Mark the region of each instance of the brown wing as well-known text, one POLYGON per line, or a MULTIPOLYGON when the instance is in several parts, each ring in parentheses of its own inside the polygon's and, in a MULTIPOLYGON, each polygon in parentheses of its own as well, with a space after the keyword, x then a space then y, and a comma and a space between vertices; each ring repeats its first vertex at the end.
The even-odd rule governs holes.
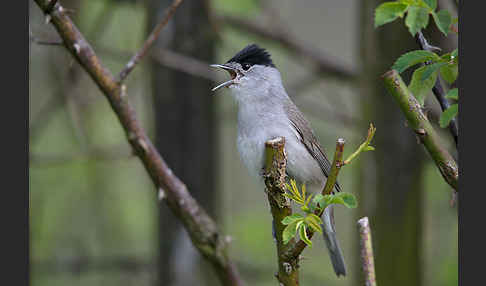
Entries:
MULTIPOLYGON (((293 102, 289 100, 289 104, 286 105, 286 112, 295 130, 299 133, 301 142, 303 143, 308 151, 312 156, 318 163, 322 171, 327 178, 329 175, 331 168, 331 164, 326 155, 325 150, 321 147, 310 126, 310 125, 303 115, 297 107, 293 102)), ((336 180, 335 188, 337 192, 341 192, 341 188, 338 182, 336 180)))

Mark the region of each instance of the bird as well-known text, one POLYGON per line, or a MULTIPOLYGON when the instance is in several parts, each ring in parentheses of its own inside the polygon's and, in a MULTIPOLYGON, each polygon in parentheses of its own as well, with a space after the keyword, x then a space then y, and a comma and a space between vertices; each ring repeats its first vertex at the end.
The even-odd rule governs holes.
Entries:
MULTIPOLYGON (((235 99, 238 107, 237 124, 237 147, 241 160, 252 176, 261 178, 261 171, 264 166, 265 156, 265 142, 276 137, 284 137, 287 156, 287 175, 300 184, 304 183, 309 191, 315 193, 320 193, 324 186, 331 169, 331 164, 310 125, 303 114, 293 102, 284 88, 280 72, 272 61, 270 53, 256 44, 249 44, 236 54, 224 64, 213 64, 209 66, 227 71, 231 79, 216 86, 211 91, 215 91, 225 87, 229 88, 231 96, 235 99)), ((336 235, 333 206, 329 205, 323 213, 323 235, 334 271, 338 277, 346 274, 346 268, 342 251, 336 235)), ((341 192, 341 187, 337 181, 333 191, 341 192)))

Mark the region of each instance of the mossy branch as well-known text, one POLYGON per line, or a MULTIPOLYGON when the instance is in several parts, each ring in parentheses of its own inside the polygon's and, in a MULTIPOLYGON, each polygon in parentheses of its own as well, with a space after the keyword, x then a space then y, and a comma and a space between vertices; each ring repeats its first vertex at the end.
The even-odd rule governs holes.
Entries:
POLYGON ((387 89, 399 105, 408 122, 408 124, 419 138, 434 161, 445 181, 456 191, 458 191, 458 167, 454 159, 444 147, 439 137, 423 112, 419 103, 409 90, 397 71, 391 70, 383 75, 384 82, 387 89))
POLYGON ((282 222, 284 218, 291 215, 292 211, 289 200, 284 196, 285 192, 285 183, 287 158, 284 147, 285 145, 285 138, 281 137, 277 137, 265 143, 266 154, 264 180, 269 203, 271 208, 271 212, 273 219, 274 228, 277 247, 278 263, 278 273, 276 273, 276 277, 281 284, 287 286, 294 286, 299 285, 299 276, 298 261, 285 258, 283 254, 287 251, 290 245, 292 245, 293 239, 287 244, 284 243, 283 232, 286 226, 282 222))

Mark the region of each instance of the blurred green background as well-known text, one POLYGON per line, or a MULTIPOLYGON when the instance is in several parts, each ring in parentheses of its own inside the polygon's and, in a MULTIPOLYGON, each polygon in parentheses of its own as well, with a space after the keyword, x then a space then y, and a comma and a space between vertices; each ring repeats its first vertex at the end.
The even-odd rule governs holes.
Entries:
MULTIPOLYGON (((341 172, 340 182, 344 190, 355 194, 360 204, 358 209, 336 208, 337 231, 348 267, 348 276, 338 279, 333 272, 322 238, 316 237, 312 248, 306 248, 301 266, 301 285, 361 285, 356 220, 363 216, 370 216, 379 285, 458 285, 457 240, 458 234, 457 209, 449 206, 450 188, 443 180, 427 154, 407 127, 398 109, 385 93, 379 77, 402 52, 417 48, 401 22, 374 30, 371 24, 372 10, 382 1, 317 1, 257 1, 185 1, 181 5, 148 56, 130 75, 126 82, 129 98, 146 130, 177 175, 185 181, 194 195, 215 218, 223 232, 232 238, 230 251, 248 285, 275 285, 276 253, 271 233, 271 217, 263 186, 254 181, 240 162, 236 148, 236 105, 226 90, 213 96, 209 89, 228 76, 210 69, 207 64, 225 62, 248 43, 256 43, 268 49, 283 78, 287 91, 311 123, 322 145, 331 157, 337 137, 345 137, 347 155, 362 142, 371 121, 377 128, 375 146, 378 151, 365 153, 341 172), (230 23, 227 16, 254 23, 273 33, 280 33, 329 58, 331 62, 348 70, 352 77, 344 78, 320 72, 316 62, 267 37, 262 37, 230 23)), ((154 187, 139 160, 133 155, 118 121, 101 92, 62 46, 43 46, 31 42, 29 55, 30 165, 30 251, 31 285, 218 285, 210 266, 191 246, 186 234, 163 203, 159 205, 154 187)), ((72 18, 108 68, 116 74, 142 44, 171 1, 71 0, 59 2, 66 8, 73 9, 72 18)), ((42 40, 57 40, 58 36, 53 28, 45 23, 39 8, 31 1, 29 22, 32 35, 42 40)), ((457 36, 442 37, 434 28, 425 32, 435 44, 446 49, 457 44, 457 36)), ((429 97, 430 119, 437 121, 438 105, 429 97)), ((447 131, 440 134, 453 152, 453 143, 447 131)), ((439 5, 456 13, 448 1, 439 1, 439 5)))

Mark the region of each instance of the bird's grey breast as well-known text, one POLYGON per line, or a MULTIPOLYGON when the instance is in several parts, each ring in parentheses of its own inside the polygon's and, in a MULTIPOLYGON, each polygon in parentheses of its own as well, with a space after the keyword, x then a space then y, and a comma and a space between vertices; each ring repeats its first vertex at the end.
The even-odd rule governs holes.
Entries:
POLYGON ((259 176, 264 163, 265 142, 278 136, 283 136, 287 138, 291 135, 295 136, 295 134, 291 134, 287 122, 282 106, 278 104, 276 105, 268 103, 263 105, 259 102, 247 103, 239 103, 238 118, 238 124, 237 147, 242 161, 252 175, 259 176))

